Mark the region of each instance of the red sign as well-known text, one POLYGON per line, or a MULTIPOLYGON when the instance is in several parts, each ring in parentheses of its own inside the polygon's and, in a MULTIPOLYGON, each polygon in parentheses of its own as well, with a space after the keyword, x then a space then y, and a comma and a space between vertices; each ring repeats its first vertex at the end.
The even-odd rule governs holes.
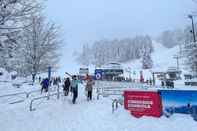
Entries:
POLYGON ((136 117, 147 116, 160 117, 162 112, 162 105, 160 95, 159 96, 158 92, 150 91, 125 91, 124 94, 124 103, 125 109, 130 110, 131 114, 136 117))

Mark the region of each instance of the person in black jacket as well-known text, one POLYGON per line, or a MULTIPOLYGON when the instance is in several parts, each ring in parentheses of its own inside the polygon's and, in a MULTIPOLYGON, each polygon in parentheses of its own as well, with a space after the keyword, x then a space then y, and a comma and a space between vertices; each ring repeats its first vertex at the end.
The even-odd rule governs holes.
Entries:
POLYGON ((67 96, 69 92, 70 85, 71 83, 69 78, 65 78, 67 79, 64 81, 64 86, 63 91, 64 89, 64 95, 67 96))

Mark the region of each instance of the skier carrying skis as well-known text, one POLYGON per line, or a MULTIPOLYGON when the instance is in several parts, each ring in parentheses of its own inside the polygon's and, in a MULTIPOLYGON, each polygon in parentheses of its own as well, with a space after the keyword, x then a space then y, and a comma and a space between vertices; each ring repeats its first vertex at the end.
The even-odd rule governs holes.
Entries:
POLYGON ((92 100, 92 93, 94 82, 92 79, 93 78, 89 78, 87 82, 85 90, 87 91, 87 101, 92 100))
POLYGON ((71 83, 69 78, 65 78, 67 79, 64 81, 63 91, 64 89, 64 95, 67 96, 69 92, 70 85, 71 83))
POLYGON ((76 102, 76 100, 78 96, 78 85, 80 82, 77 78, 77 77, 75 74, 72 78, 71 84, 72 92, 73 92, 73 96, 72 103, 75 104, 76 102))

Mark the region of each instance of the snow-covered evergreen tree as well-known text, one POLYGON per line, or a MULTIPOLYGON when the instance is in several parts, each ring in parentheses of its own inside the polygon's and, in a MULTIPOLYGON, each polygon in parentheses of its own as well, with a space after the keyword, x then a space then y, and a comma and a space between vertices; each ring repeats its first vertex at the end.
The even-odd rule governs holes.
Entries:
POLYGON ((145 37, 144 37, 142 46, 141 51, 142 57, 141 55, 142 61, 142 68, 145 69, 151 69, 153 65, 153 62, 151 56, 152 51, 153 53, 153 48, 152 44, 149 43, 153 43, 152 42, 148 36, 147 36, 145 37))
POLYGON ((142 57, 142 68, 145 69, 151 69, 153 65, 153 63, 150 52, 146 51, 145 51, 142 57))

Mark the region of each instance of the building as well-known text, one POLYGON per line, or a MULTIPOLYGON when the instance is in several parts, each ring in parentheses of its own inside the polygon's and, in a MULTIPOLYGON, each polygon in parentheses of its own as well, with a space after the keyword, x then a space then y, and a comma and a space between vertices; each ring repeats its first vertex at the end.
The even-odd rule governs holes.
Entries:
POLYGON ((96 68, 95 71, 95 76, 98 81, 98 79, 107 80, 114 80, 114 78, 118 78, 117 77, 122 75, 124 73, 123 68, 121 65, 121 64, 113 62, 114 63, 109 63, 99 68, 96 68))

